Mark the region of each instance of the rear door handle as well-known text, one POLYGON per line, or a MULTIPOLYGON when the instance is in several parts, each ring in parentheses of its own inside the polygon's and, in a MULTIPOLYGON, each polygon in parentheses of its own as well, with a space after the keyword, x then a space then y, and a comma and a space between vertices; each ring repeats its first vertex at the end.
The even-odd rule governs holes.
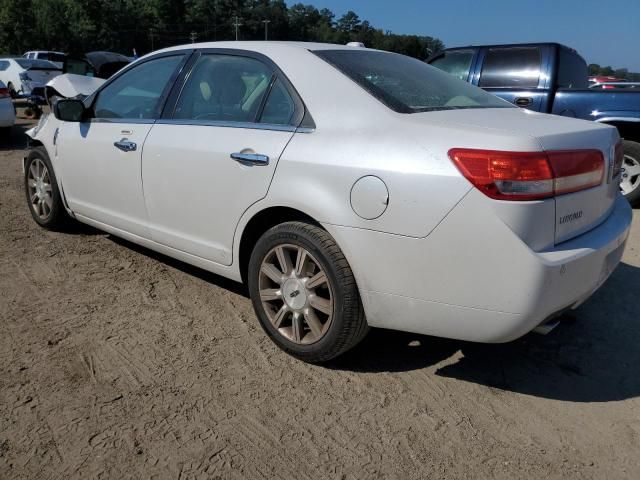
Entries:
POLYGON ((233 159, 243 164, 258 165, 269 165, 269 157, 265 155, 252 153, 241 153, 231 153, 230 156, 233 159))
POLYGON ((128 140, 124 138, 119 141, 115 142, 114 141, 114 146, 119 149, 125 152, 129 152, 134 151, 137 149, 137 144, 128 140))
POLYGON ((515 104, 520 107, 525 107, 529 106, 533 103, 533 99, 529 97, 519 97, 514 100, 515 104))

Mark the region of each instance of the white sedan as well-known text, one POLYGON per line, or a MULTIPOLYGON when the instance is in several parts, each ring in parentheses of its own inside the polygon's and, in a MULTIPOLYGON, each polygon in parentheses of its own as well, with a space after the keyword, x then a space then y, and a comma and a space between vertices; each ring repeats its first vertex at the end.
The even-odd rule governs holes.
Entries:
POLYGON ((413 58, 351 46, 270 42, 227 42, 190 45, 155 52, 126 67, 84 100, 64 99, 54 104, 54 114, 29 133, 34 143, 24 166, 28 205, 36 222, 45 228, 62 228, 70 217, 167 255, 246 284, 261 326, 280 348, 307 362, 330 360, 357 344, 372 326, 481 342, 508 342, 535 329, 549 330, 558 315, 581 304, 603 283, 621 259, 631 220, 631 209, 617 189, 623 154, 615 127, 522 110, 413 58))
POLYGON ((4 82, 13 97, 20 95, 29 95, 36 88, 42 87, 51 80, 62 73, 62 69, 55 64, 49 61, 43 60, 20 58, 0 58, 0 80, 4 82))
POLYGON ((9 130, 13 126, 15 122, 15 110, 10 94, 9 90, 4 83, 0 80, 0 132, 9 130))

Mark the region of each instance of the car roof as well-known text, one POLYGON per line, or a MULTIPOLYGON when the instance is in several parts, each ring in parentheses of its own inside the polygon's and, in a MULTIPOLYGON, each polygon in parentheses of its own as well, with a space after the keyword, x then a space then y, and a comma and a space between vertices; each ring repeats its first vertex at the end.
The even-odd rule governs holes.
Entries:
POLYGON ((165 48, 151 53, 156 53, 188 49, 199 49, 210 48, 233 49, 253 51, 265 54, 272 52, 281 52, 287 49, 292 49, 312 51, 327 50, 363 50, 366 48, 337 44, 310 42, 278 41, 222 41, 218 42, 206 42, 191 44, 187 44, 165 48))

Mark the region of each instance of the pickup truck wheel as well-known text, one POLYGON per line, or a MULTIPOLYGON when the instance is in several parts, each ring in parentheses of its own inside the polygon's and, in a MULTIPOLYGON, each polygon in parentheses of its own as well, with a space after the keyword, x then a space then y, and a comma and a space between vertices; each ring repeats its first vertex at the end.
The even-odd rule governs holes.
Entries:
POLYGON ((70 218, 65 210, 57 183, 54 171, 47 153, 43 147, 35 147, 29 152, 25 166, 24 182, 27 204, 34 220, 41 226, 50 230, 62 230, 69 224, 70 218))
POLYGON ((254 309, 265 332, 284 351, 301 360, 312 363, 325 362, 345 352, 357 344, 369 332, 354 276, 343 254, 331 236, 320 227, 302 222, 286 222, 270 229, 259 239, 252 253, 248 270, 248 286, 254 309))
POLYGON ((633 207, 640 205, 640 143, 624 140, 624 159, 622 167, 621 189, 625 197, 633 207))

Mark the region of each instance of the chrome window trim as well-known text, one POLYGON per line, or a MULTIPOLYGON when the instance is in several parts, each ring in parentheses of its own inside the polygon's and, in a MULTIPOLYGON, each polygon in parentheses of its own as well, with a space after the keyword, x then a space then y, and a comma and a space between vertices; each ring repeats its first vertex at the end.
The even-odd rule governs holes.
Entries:
POLYGON ((202 120, 179 119, 160 119, 154 122, 155 124, 177 125, 208 126, 214 127, 233 128, 278 131, 302 133, 312 133, 315 129, 311 128, 299 127, 292 125, 286 125, 268 124, 249 122, 238 122, 224 121, 202 120))
POLYGON ((90 118, 86 120, 86 123, 103 123, 126 124, 153 124, 157 121, 154 119, 149 119, 127 118, 90 118))
POLYGON ((640 122, 640 118, 628 117, 604 117, 602 118, 596 119, 595 122, 601 122, 599 123, 606 122, 616 121, 621 122, 640 122))

